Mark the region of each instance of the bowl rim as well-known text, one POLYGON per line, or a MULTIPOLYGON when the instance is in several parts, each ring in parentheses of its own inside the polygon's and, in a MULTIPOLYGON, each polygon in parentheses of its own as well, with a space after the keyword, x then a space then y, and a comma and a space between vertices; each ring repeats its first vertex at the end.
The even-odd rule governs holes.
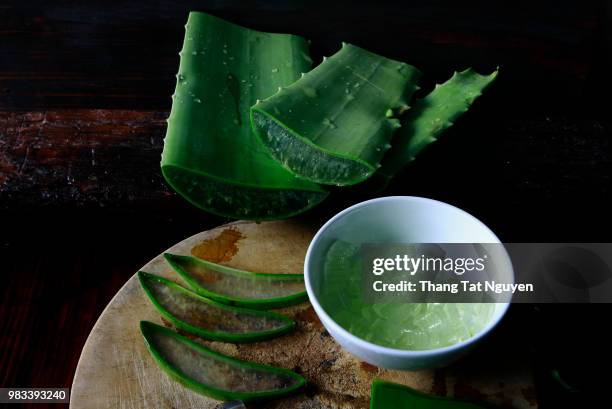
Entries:
POLYGON ((364 201, 353 205, 339 212, 329 219, 316 233, 310 243, 306 253, 304 265, 304 274, 306 290, 310 301, 317 314, 325 324, 329 325, 341 337, 363 350, 367 350, 376 354, 400 358, 423 357, 430 357, 459 351, 469 346, 485 336, 498 324, 505 315, 511 302, 501 303, 496 303, 496 309, 492 318, 482 329, 471 337, 461 342, 444 347, 424 350, 410 350, 386 347, 365 340, 354 335, 334 321, 319 303, 312 287, 310 275, 310 260, 314 249, 327 229, 348 213, 360 208, 383 202, 391 202, 395 201, 406 202, 417 202, 433 204, 444 207, 449 207, 464 214, 491 234, 497 241, 491 243, 502 243, 491 229, 476 217, 460 208, 438 200, 416 196, 385 196, 364 201))

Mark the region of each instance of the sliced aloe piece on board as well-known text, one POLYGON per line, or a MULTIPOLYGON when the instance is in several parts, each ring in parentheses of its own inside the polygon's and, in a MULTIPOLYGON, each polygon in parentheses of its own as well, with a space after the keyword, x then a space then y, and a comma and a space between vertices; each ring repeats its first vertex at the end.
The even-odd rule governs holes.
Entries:
POLYGON ((187 387, 205 395, 222 400, 232 400, 236 399, 244 401, 262 400, 282 396, 296 391, 305 385, 305 379, 298 374, 285 369, 243 361, 215 352, 167 328, 145 321, 141 321, 140 328, 146 344, 151 354, 160 367, 173 378, 187 387))
POLYGON ((470 402, 444 397, 428 395, 403 385, 402 385, 376 379, 372 382, 371 393, 370 409, 468 409, 485 409, 485 406, 481 406, 470 402))
POLYGON ((187 283, 193 290, 206 297, 222 303, 258 309, 276 308, 296 304, 307 299, 303 274, 272 274, 252 272, 233 268, 193 257, 176 255, 167 253, 163 255, 170 265, 187 283))
POLYGON ((145 292, 157 310, 178 328, 208 339, 231 342, 250 342, 270 338, 292 330, 296 326, 294 321, 282 315, 270 312, 233 307, 210 300, 180 286, 173 282, 158 276, 140 271, 137 276, 145 292))
POLYGON ((452 125, 455 120, 468 110, 471 105, 492 82, 496 78, 498 70, 486 76, 481 75, 470 68, 462 72, 455 72, 451 79, 440 85, 436 85, 435 89, 424 98, 417 100, 413 107, 402 120, 402 126, 392 140, 392 148, 387 152, 377 173, 389 179, 415 158, 417 154, 430 144, 436 141, 440 134, 452 125))
POLYGON ((263 33, 247 29, 203 13, 191 12, 188 19, 177 80, 161 163, 162 173, 169 184, 188 201, 204 210, 227 217, 259 220, 285 218, 304 211, 320 202, 327 196, 327 192, 315 184, 298 179, 274 160, 251 131, 249 109, 259 99, 270 96, 281 86, 285 86, 293 82, 310 67, 307 42, 301 37, 291 35, 263 33))
POLYGON ((327 59, 299 80, 266 99, 257 103, 251 110, 252 123, 257 134, 279 162, 298 176, 321 184, 351 185, 364 180, 373 174, 389 145, 392 134, 400 125, 398 120, 392 117, 407 109, 411 96, 417 88, 417 82, 421 74, 417 69, 409 65, 380 56, 349 44, 343 44, 341 50, 327 59))

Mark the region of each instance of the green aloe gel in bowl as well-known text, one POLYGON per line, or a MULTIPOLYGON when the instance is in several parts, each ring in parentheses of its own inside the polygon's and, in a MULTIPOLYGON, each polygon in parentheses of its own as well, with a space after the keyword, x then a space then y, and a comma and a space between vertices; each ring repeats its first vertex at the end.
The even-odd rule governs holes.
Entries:
MULTIPOLYGON (((489 228, 473 216, 451 205, 434 200, 416 197, 383 197, 356 204, 333 217, 318 231, 310 245, 305 260, 305 283, 309 299, 324 326, 339 344, 362 360, 384 368, 412 370, 444 366, 457 359, 468 351, 503 318, 510 301, 485 303, 481 295, 456 302, 442 302, 448 298, 408 292, 371 296, 369 254, 363 250, 369 247, 387 254, 395 253, 393 246, 399 245, 403 248, 419 250, 413 254, 413 258, 425 247, 439 244, 477 247, 484 244, 500 244, 499 240, 489 228)), ((502 245, 490 246, 496 252, 487 252, 508 281, 514 281, 511 260, 502 245)), ((434 283, 443 283, 448 277, 433 271, 434 283)), ((398 276, 389 276, 392 282, 398 276)), ((451 246, 443 248, 452 251, 451 246)))
POLYGON ((491 319, 495 305, 486 303, 413 303, 385 302, 369 303, 364 300, 361 281, 362 273, 360 246, 339 240, 330 244, 323 267, 321 290, 319 297, 321 305, 334 321, 354 335, 362 339, 385 347, 412 350, 426 350, 449 346, 469 339, 482 330, 491 319))

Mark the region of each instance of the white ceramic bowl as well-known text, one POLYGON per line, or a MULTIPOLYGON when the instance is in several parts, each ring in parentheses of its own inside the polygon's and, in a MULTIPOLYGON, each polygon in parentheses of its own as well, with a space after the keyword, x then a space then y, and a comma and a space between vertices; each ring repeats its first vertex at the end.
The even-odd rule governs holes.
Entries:
MULTIPOLYGON (((509 303, 498 303, 490 320, 481 331, 469 339, 447 347, 428 350, 407 350, 384 347, 364 340, 350 333, 335 322, 319 303, 316 291, 322 275, 324 258, 329 245, 337 239, 347 240, 355 244, 380 242, 413 243, 500 243, 499 239, 485 224, 461 209, 439 201, 420 197, 397 196, 379 198, 363 202, 350 207, 331 218, 315 235, 307 251, 305 262, 305 283, 310 301, 322 323, 335 340, 351 353, 369 363, 386 368, 412 370, 444 366, 464 354, 488 333, 501 319, 508 309, 509 303)), ((507 265, 508 271, 512 274, 511 261, 502 246, 503 255, 499 260, 507 265)))

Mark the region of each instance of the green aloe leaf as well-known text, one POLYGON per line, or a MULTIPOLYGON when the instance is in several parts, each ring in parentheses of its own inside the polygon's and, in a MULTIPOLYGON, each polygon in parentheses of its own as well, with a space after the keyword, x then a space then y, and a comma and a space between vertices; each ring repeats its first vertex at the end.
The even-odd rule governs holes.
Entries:
POLYGON ((327 192, 318 185, 298 179, 274 160, 253 133, 250 125, 249 110, 256 100, 270 96, 281 86, 289 85, 311 66, 307 43, 303 38, 291 35, 263 33, 244 28, 203 13, 191 12, 187 23, 177 80, 161 163, 162 173, 169 184, 191 203, 207 211, 227 217, 262 220, 267 219, 286 218, 311 208, 327 196, 327 192))
POLYGON ((252 272, 233 268, 193 257, 165 253, 164 257, 170 265, 194 291, 206 297, 222 303, 257 309, 265 309, 282 307, 299 303, 307 299, 303 274, 273 274, 252 272))
POLYGON ((207 339, 231 342, 248 342, 271 338, 289 331, 295 327, 294 321, 282 315, 270 312, 233 307, 210 300, 180 286, 173 282, 161 277, 141 271, 138 275, 141 286, 157 310, 178 328, 207 339))
POLYGON ((305 385, 305 379, 298 374, 285 369, 243 361, 215 352, 167 328, 145 321, 141 321, 140 328, 146 344, 151 354, 160 367, 171 377, 191 389, 216 399, 225 400, 241 400, 245 402, 268 399, 285 395, 296 391, 305 385))
POLYGON ((481 406, 470 402, 444 397, 429 395, 403 385, 393 383, 377 379, 374 379, 371 388, 371 394, 370 409, 474 409, 485 409, 485 406, 481 406))
POLYGON ((275 158, 293 173, 305 179, 323 184, 350 185, 363 181, 373 174, 389 145, 393 133, 399 126, 399 120, 392 117, 406 110, 421 73, 412 66, 380 56, 349 44, 343 44, 342 49, 305 75, 299 80, 266 99, 257 103, 251 110, 251 121, 256 132, 275 158))
POLYGON ((455 72, 451 78, 441 85, 436 85, 435 89, 424 98, 418 100, 402 121, 402 126, 392 140, 392 148, 387 152, 377 173, 387 179, 391 178, 400 170, 414 159, 418 153, 430 144, 436 141, 441 134, 453 124, 455 120, 468 110, 473 103, 494 80, 498 74, 497 70, 486 76, 479 74, 470 68, 462 72, 455 72))

